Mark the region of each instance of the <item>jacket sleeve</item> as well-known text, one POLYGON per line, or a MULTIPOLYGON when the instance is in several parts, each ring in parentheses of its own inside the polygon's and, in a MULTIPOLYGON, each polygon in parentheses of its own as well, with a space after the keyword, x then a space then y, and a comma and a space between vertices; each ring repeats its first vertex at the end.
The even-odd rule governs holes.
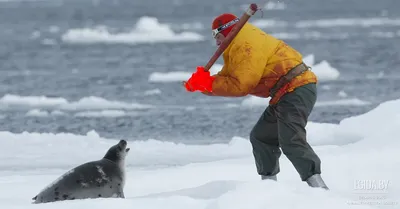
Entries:
POLYGON ((256 87, 260 80, 263 74, 264 69, 268 58, 264 56, 261 44, 251 44, 247 42, 242 42, 242 44, 237 44, 232 46, 228 62, 229 62, 228 69, 226 69, 227 74, 219 74, 215 75, 215 79, 212 87, 214 96, 239 97, 248 95, 251 90, 256 87))

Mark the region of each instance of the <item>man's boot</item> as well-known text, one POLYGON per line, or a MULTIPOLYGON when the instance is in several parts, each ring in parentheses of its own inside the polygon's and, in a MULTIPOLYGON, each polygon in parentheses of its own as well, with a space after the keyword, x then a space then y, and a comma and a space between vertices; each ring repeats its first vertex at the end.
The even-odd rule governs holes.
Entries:
POLYGON ((315 187, 324 188, 324 189, 329 190, 329 189, 325 183, 324 182, 320 174, 315 174, 313 175, 306 180, 307 184, 311 187, 315 187))
POLYGON ((269 176, 261 175, 261 179, 264 180, 272 180, 277 181, 277 176, 275 175, 269 176))

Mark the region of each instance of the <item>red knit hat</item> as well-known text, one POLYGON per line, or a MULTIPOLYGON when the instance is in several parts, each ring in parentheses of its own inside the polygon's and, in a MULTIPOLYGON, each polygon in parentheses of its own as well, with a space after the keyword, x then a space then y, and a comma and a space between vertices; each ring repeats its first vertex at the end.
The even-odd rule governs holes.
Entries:
POLYGON ((225 13, 218 16, 213 20, 212 24, 213 36, 215 37, 218 33, 222 33, 225 36, 227 36, 234 26, 239 20, 239 18, 233 14, 229 13, 225 13))

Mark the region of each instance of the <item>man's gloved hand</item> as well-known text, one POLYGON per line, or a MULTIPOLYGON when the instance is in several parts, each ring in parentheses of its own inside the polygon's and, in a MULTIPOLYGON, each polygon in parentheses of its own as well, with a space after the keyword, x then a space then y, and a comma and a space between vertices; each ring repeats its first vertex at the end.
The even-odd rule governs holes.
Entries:
POLYGON ((184 85, 187 90, 191 92, 198 91, 204 92, 205 91, 212 92, 212 84, 215 78, 211 76, 209 71, 205 71, 203 66, 198 66, 196 72, 192 74, 191 78, 184 84, 186 85, 184 85))

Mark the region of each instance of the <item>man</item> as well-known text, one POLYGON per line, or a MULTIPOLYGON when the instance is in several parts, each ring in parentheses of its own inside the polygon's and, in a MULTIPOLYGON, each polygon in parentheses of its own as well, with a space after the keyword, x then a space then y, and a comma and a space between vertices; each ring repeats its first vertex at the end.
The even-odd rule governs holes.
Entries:
MULTIPOLYGON (((262 179, 278 180, 276 176, 279 172, 279 159, 282 151, 292 163, 299 174, 302 181, 306 181, 309 186, 328 189, 321 177, 321 160, 307 142, 305 126, 316 101, 317 92, 316 87, 317 79, 315 74, 304 64, 300 53, 282 41, 275 38, 249 23, 246 23, 223 53, 224 64, 221 71, 212 76, 200 66, 192 76, 184 85, 189 92, 200 91, 204 94, 212 96, 241 97, 248 95, 253 95, 266 98, 271 97, 269 104, 253 128, 250 133, 250 141, 252 145, 257 171, 262 179)), ((218 46, 224 39, 239 20, 235 15, 225 13, 215 18, 212 24, 213 35, 218 46)))

